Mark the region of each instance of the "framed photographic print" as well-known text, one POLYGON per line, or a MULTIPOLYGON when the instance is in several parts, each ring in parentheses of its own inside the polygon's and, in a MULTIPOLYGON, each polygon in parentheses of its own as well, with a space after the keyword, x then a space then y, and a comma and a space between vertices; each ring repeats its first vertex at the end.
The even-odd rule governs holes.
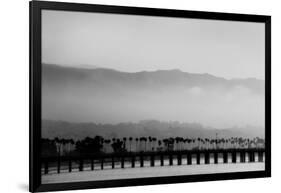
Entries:
POLYGON ((231 179, 270 177, 271 173, 271 93, 271 16, 145 8, 67 3, 30 1, 30 192, 159 184, 231 179))

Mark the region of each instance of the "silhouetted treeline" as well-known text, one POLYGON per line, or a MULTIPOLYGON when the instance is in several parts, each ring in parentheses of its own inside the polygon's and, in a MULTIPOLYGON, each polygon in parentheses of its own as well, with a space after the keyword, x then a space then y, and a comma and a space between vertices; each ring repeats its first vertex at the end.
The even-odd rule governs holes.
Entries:
POLYGON ((57 138, 51 139, 42 139, 42 156, 67 155, 79 155, 102 154, 110 153, 131 152, 172 151, 194 150, 198 149, 202 150, 211 149, 224 149, 247 148, 263 148, 265 143, 264 139, 257 137, 253 138, 253 139, 237 137, 212 139, 206 138, 187 138, 179 137, 159 139, 151 136, 147 137, 143 137, 135 138, 132 137, 114 138, 107 139, 101 136, 96 136, 93 138, 87 137, 82 140, 75 141, 72 139, 57 138))

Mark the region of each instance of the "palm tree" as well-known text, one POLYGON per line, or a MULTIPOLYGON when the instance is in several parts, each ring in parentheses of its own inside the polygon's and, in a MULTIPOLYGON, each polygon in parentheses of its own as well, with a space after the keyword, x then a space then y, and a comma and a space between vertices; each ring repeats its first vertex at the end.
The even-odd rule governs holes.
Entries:
POLYGON ((158 147, 161 152, 161 149, 162 141, 160 140, 158 140, 158 147))
POLYGON ((218 133, 216 133, 215 145, 215 149, 217 149, 218 143, 218 133))
POLYGON ((174 147, 175 139, 171 137, 169 139, 168 147, 169 145, 169 150, 174 150, 174 147))
POLYGON ((198 137, 197 139, 198 143, 198 149, 200 149, 200 146, 201 138, 198 137))
POLYGON ((180 149, 179 148, 179 143, 180 137, 176 137, 175 139, 176 145, 176 150, 180 149))
POLYGON ((219 149, 219 139, 215 139, 215 149, 219 149))
POLYGON ((155 150, 155 143, 157 140, 158 139, 154 137, 153 139, 152 137, 153 144, 153 148, 151 149, 155 150))
POLYGON ((111 147, 112 147, 112 151, 114 151, 113 145, 114 147, 116 140, 116 138, 112 138, 111 142, 112 140, 111 147))
POLYGON ((206 148, 205 147, 205 141, 202 137, 201 141, 203 145, 202 144, 202 149, 206 148))
POLYGON ((137 152, 138 148, 138 144, 139 138, 135 138, 136 143, 136 147, 135 151, 137 152))
POLYGON ((66 145, 67 143, 66 149, 66 153, 69 153, 70 152, 70 148, 71 142, 70 144, 71 140, 72 139, 66 139, 66 145))
POLYGON ((102 146, 101 150, 104 151, 104 146, 103 146, 105 142, 104 138, 102 137, 100 138, 101 148, 102 146))
POLYGON ((57 137, 56 136, 54 140, 58 151, 58 154, 60 157, 61 153, 61 140, 57 137))
POLYGON ((162 141, 164 145, 166 148, 167 151, 168 149, 168 139, 163 139, 162 141))
POLYGON ((139 150, 142 151, 142 142, 144 141, 142 136, 141 138, 140 136, 139 141, 139 148, 140 146, 139 150))
POLYGON ((220 139, 218 139, 217 142, 218 149, 222 148, 221 147, 221 144, 222 140, 220 139))
POLYGON ((186 146, 187 142, 187 139, 183 138, 182 139, 182 144, 183 142, 182 146, 183 144, 182 150, 186 150, 187 146, 186 148, 187 144, 186 146))
POLYGON ((129 141, 130 151, 131 153, 131 145, 133 138, 131 137, 129 137, 129 141))
POLYGON ((194 149, 195 145, 196 139, 193 138, 192 141, 192 149, 194 149))
POLYGON ((230 144, 231 148, 235 148, 234 147, 235 142, 234 144, 234 138, 232 136, 230 139, 230 144))
POLYGON ((192 139, 186 138, 187 145, 186 149, 190 149, 191 148, 190 145, 192 143, 192 139))
POLYGON ((142 137, 139 139, 141 148, 142 152, 143 150, 143 143, 141 142, 144 142, 145 144, 144 143, 145 147, 146 150, 146 137, 142 137))
POLYGON ((61 141, 62 145, 62 153, 65 154, 66 152, 65 151, 65 147, 68 142, 66 138, 65 140, 64 137, 61 141))
MULTIPOLYGON (((70 142, 70 146, 72 147, 73 150, 73 146, 75 143, 73 139, 70 139, 69 144, 70 142)), ((69 153, 71 151, 69 148, 69 153)))
POLYGON ((185 140, 185 139, 181 137, 180 138, 180 149, 181 151, 184 146, 185 140))
POLYGON ((241 146, 243 142, 241 137, 239 138, 236 137, 235 140, 235 148, 241 148, 241 146))
POLYGON ((182 139, 182 137, 179 137, 179 150, 183 149, 182 148, 183 137, 182 139))
MULTIPOLYGON (((106 139, 105 141, 104 139, 104 143, 108 146, 111 142, 111 140, 110 139, 106 139)), ((105 152, 106 154, 106 146, 104 150, 105 152)))
POLYGON ((142 138, 144 139, 145 145, 144 151, 146 151, 146 146, 147 138, 146 137, 142 138))
POLYGON ((213 139, 209 139, 209 145, 210 149, 213 149, 214 147, 214 140, 213 139))
POLYGON ((225 144, 226 142, 225 147, 227 150, 229 147, 229 145, 230 139, 228 138, 226 139, 225 140, 225 144))
POLYGON ((204 142, 205 140, 205 149, 209 149, 209 139, 207 138, 205 138, 204 142))
POLYGON ((126 149, 126 142, 127 138, 125 137, 123 137, 123 148, 126 149))
POLYGON ((148 138, 148 143, 149 141, 148 145, 148 149, 151 150, 152 144, 151 145, 152 140, 152 137, 150 135, 148 138))

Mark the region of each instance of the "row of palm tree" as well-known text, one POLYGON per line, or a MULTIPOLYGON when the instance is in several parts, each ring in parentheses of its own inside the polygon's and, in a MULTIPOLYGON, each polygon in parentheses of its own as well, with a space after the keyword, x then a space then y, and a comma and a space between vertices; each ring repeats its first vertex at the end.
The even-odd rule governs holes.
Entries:
POLYGON ((139 152, 162 151, 177 151, 197 149, 203 150, 207 149, 222 149, 245 148, 260 148, 264 147, 264 139, 257 137, 252 139, 239 137, 223 138, 210 139, 208 138, 194 138, 172 137, 162 139, 158 139, 155 137, 150 136, 148 137, 135 137, 137 138, 130 137, 116 138, 106 139, 101 136, 95 136, 94 138, 86 137, 85 139, 81 140, 74 141, 73 139, 55 138, 53 140, 47 139, 43 140, 45 144, 55 145, 57 153, 61 155, 69 154, 70 152, 91 153, 100 153, 123 152, 139 152))
POLYGON ((60 138, 56 137, 55 139, 54 137, 54 141, 58 154, 61 155, 71 151, 71 148, 75 143, 73 139, 68 139, 60 138))

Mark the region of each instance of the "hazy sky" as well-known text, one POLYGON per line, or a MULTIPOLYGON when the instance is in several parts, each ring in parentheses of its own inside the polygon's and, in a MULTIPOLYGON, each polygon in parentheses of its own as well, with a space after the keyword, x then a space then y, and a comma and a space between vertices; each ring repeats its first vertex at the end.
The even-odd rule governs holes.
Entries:
POLYGON ((114 14, 90 13, 58 11, 54 11, 44 10, 42 14, 42 63, 48 63, 69 66, 90 66, 115 69, 121 71, 131 72, 144 71, 152 71, 162 69, 179 69, 186 72, 199 73, 208 73, 227 78, 247 78, 252 77, 264 79, 264 64, 265 58, 264 51, 265 43, 264 24, 260 23, 222 21, 195 19, 187 19, 160 17, 137 16, 114 14))

